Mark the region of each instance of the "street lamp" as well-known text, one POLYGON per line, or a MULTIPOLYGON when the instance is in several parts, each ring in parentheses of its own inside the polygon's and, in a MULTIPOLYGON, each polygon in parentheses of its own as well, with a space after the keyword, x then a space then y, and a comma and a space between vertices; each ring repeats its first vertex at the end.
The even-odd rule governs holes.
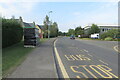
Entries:
MULTIPOLYGON (((50 25, 50 21, 48 23, 48 39, 50 37, 49 32, 50 25)), ((52 11, 50 11, 48 12, 49 16, 48 14, 49 20, 50 20, 50 13, 52 13, 52 11)))

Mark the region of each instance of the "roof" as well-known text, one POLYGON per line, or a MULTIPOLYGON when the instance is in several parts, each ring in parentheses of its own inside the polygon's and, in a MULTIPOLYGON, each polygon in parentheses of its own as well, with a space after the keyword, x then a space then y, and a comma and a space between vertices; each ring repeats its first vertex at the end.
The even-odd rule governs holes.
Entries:
MULTIPOLYGON (((103 27, 110 28, 119 28, 119 26, 117 25, 98 25, 100 24, 96 25, 101 28, 103 27)), ((88 26, 84 27, 84 29, 88 29, 93 25, 86 25, 88 26)))
POLYGON ((23 22, 23 23, 25 27, 29 27, 30 25, 27 23, 23 22))
POLYGON ((33 23, 29 23, 23 22, 25 28, 35 28, 33 23))
POLYGON ((32 27, 34 27, 34 23, 27 23, 32 27))
POLYGON ((43 29, 43 25, 36 25, 41 29, 43 29))
MULTIPOLYGON (((117 26, 119 25, 111 24, 112 25, 107 24, 103 25, 104 24, 100 25, 102 24, 95 24, 98 26, 107 26, 105 27, 109 26, 107 27, 112 26, 117 26)), ((91 24, 90 25, 86 25, 86 26, 90 26, 89 27, 93 25, 91 24)))

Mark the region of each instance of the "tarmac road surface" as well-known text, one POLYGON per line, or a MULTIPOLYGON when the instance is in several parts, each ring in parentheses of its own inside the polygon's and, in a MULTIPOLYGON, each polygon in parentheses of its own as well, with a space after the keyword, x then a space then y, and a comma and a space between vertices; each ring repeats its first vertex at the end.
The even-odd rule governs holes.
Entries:
POLYGON ((59 74, 62 79, 62 77, 65 78, 118 78, 118 54, 113 48, 116 44, 117 46, 117 42, 103 41, 80 40, 72 40, 68 38, 70 37, 62 37, 57 39, 54 44, 55 48, 54 48, 59 67, 59 68, 58 72, 62 74, 59 74))

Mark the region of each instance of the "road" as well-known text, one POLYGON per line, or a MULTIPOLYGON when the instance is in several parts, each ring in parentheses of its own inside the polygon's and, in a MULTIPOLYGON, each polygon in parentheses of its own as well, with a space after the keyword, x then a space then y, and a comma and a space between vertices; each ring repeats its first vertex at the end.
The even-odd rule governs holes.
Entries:
POLYGON ((116 44, 117 46, 117 42, 101 41, 83 40, 72 40, 67 37, 61 37, 63 38, 58 38, 54 45, 55 47, 55 52, 58 65, 59 65, 58 69, 59 76, 65 78, 118 78, 118 54, 113 48, 116 44))

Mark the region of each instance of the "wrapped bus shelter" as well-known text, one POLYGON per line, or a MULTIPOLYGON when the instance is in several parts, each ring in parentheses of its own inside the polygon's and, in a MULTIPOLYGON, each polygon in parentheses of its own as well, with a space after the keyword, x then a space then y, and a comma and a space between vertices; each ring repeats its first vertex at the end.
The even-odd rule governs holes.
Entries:
POLYGON ((30 23, 25 23, 24 32, 24 47, 34 47, 38 45, 40 40, 38 39, 40 39, 38 35, 39 35, 39 32, 37 28, 33 27, 30 25, 28 24, 30 23))

